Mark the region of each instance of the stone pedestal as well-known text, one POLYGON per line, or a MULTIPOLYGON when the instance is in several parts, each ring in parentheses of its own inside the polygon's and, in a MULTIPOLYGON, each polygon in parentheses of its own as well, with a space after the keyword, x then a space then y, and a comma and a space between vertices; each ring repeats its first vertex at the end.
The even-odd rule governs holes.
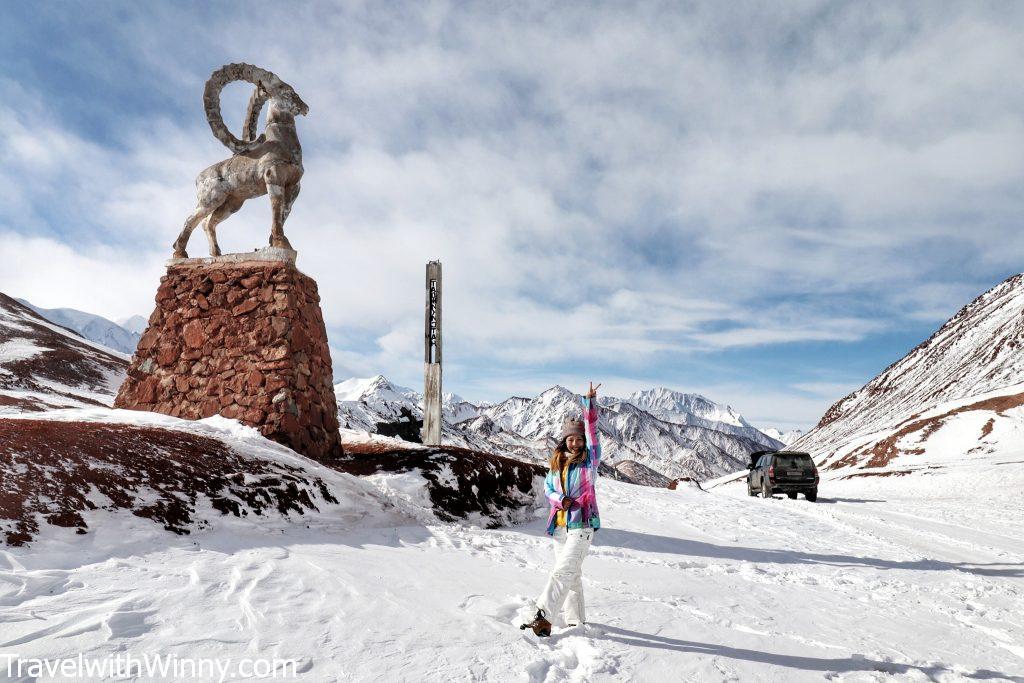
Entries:
POLYGON ((116 408, 153 411, 187 419, 198 419, 218 414, 257 428, 263 435, 313 459, 328 460, 342 455, 330 355, 315 282, 295 268, 293 251, 267 250, 250 254, 236 254, 214 258, 172 259, 156 294, 156 306, 114 404, 116 408))

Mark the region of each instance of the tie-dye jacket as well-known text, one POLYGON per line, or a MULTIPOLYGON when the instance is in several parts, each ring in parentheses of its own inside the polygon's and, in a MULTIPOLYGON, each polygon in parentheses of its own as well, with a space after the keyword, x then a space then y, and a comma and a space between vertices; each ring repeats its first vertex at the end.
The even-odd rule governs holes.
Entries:
POLYGON ((596 498, 595 487, 601 454, 601 446, 599 442, 597 430, 598 420, 598 404, 584 396, 581 400, 583 404, 587 458, 581 463, 570 465, 567 474, 567 490, 563 491, 560 472, 549 470, 545 480, 545 493, 551 506, 546 533, 552 536, 556 527, 556 515, 561 508, 561 500, 566 495, 574 500, 569 509, 566 524, 567 529, 588 527, 596 529, 601 528, 596 498))

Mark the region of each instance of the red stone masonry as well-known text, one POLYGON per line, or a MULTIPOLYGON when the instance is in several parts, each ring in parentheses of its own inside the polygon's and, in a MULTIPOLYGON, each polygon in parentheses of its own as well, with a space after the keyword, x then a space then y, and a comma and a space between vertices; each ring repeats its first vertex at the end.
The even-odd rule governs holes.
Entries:
POLYGON ((311 458, 328 461, 342 455, 331 361, 316 283, 285 261, 200 262, 169 265, 156 294, 156 308, 142 337, 113 407, 157 412, 187 419, 198 419, 218 414, 257 428, 263 435, 311 458))

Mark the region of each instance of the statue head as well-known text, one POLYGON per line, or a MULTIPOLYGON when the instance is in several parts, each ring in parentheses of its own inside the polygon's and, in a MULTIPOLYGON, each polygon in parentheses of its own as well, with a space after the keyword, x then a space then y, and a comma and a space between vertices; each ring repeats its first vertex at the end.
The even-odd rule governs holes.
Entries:
POLYGON ((278 93, 270 97, 271 106, 276 108, 280 111, 296 116, 304 116, 308 114, 308 106, 298 95, 292 88, 288 87, 287 88, 279 89, 278 93))

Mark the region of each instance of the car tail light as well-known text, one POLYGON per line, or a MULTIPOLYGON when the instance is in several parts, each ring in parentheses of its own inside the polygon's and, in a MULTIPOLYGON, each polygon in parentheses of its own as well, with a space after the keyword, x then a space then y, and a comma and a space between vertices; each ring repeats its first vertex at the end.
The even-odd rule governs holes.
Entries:
POLYGON ((768 475, 770 479, 774 479, 774 464, 771 464, 768 470, 768 475))
POLYGON ((814 472, 814 480, 815 484, 818 484, 819 480, 819 475, 817 470, 815 467, 814 472))

